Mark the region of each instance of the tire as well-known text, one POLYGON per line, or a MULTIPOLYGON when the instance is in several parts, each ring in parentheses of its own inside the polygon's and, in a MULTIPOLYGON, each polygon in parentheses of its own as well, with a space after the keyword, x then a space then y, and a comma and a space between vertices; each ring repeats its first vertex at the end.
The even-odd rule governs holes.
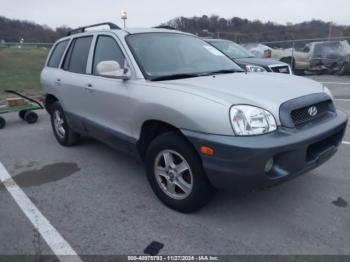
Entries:
POLYGON ((77 143, 79 138, 79 134, 75 132, 69 127, 64 111, 61 106, 59 102, 57 100, 50 108, 50 112, 51 124, 53 131, 53 132, 58 143, 64 146, 71 146, 77 143))
POLYGON ((294 66, 294 65, 295 64, 291 63, 295 61, 290 57, 283 57, 285 58, 281 58, 280 61, 286 63, 290 65, 293 70, 294 66))
POLYGON ((0 117, 0 129, 4 129, 6 125, 6 122, 4 118, 0 117))
POLYGON ((280 61, 285 63, 289 64, 291 68, 293 73, 296 75, 304 75, 305 73, 303 69, 296 69, 295 60, 291 57, 287 57, 280 59, 280 61))
POLYGON ((24 113, 23 119, 29 124, 33 124, 37 122, 38 120, 38 116, 35 112, 29 111, 28 111, 24 113))
POLYGON ((25 110, 23 110, 18 113, 20 119, 24 120, 24 116, 27 111, 25 110))
POLYGON ((146 161, 147 177, 152 188, 157 197, 166 205, 172 209, 185 213, 193 212, 199 209, 209 202, 213 191, 211 186, 204 172, 200 158, 192 146, 181 136, 172 131, 161 135, 153 140, 148 149, 146 156, 146 161), (189 168, 182 172, 174 172, 180 165, 189 168), (166 165, 165 156, 171 160, 167 161, 171 165, 166 165), (162 171, 156 171, 156 167, 158 167, 162 171))
POLYGON ((293 73, 296 75, 301 76, 305 75, 305 71, 302 69, 293 69, 293 73))
POLYGON ((339 70, 335 72, 335 75, 342 76, 342 75, 346 75, 347 71, 347 68, 350 66, 345 64, 344 65, 343 64, 339 70))

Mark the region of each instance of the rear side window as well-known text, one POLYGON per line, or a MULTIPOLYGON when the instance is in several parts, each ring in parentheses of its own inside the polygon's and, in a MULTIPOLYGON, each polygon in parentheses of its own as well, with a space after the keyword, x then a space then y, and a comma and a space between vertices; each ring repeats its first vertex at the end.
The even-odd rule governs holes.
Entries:
POLYGON ((61 60, 63 54, 69 41, 70 40, 67 40, 60 42, 55 46, 53 51, 50 57, 47 65, 50 67, 58 67, 61 60))
POLYGON ((90 47, 92 40, 92 36, 88 36, 90 37, 83 37, 74 39, 71 44, 68 51, 64 62, 63 69, 71 72, 85 74, 86 72, 87 63, 90 47))
POLYGON ((122 69, 124 66, 125 57, 116 41, 111 37, 109 36, 99 36, 96 44, 93 63, 93 74, 96 74, 96 67, 99 62, 104 61, 117 61, 122 69))

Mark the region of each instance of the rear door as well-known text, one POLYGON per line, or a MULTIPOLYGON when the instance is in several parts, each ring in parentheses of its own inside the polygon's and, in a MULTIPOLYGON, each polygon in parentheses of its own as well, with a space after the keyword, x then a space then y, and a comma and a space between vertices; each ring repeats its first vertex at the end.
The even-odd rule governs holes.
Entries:
POLYGON ((59 67, 63 58, 64 53, 71 39, 66 39, 56 43, 53 48, 48 57, 46 65, 41 74, 41 81, 42 87, 46 94, 52 94, 60 98, 60 85, 59 81, 61 77, 61 73, 59 67))
POLYGON ((87 68, 93 35, 89 35, 73 38, 67 51, 62 66, 61 75, 57 79, 58 85, 60 86, 62 103, 65 112, 71 125, 74 129, 83 130, 82 119, 87 118, 87 112, 85 107, 88 106, 86 99, 87 87, 86 85, 89 81, 89 76, 87 72, 87 68))

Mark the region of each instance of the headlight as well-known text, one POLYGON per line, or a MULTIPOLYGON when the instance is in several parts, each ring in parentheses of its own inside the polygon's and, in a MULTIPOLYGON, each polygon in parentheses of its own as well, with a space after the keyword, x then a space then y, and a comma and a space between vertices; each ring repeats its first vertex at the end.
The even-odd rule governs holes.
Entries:
POLYGON ((246 70, 249 72, 266 72, 266 70, 262 67, 254 65, 246 65, 246 70))
POLYGON ((231 107, 230 112, 230 119, 235 135, 242 136, 259 135, 275 131, 277 129, 277 125, 274 116, 269 112, 263 109, 257 107, 246 105, 236 105, 231 107))

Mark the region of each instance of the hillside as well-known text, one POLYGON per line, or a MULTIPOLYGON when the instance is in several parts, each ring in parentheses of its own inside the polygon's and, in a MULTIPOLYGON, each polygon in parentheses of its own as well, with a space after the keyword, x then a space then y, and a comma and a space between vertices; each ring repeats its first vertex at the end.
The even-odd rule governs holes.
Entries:
POLYGON ((71 29, 63 26, 58 28, 54 30, 49 27, 44 25, 40 25, 33 22, 11 19, 5 18, 7 17, 0 16, 0 41, 13 42, 19 42, 23 38, 25 42, 42 42, 51 43, 55 41, 66 34, 66 32, 71 29))
MULTIPOLYGON (((264 23, 258 20, 252 21, 236 17, 228 19, 222 18, 216 15, 210 16, 211 17, 204 15, 200 17, 190 17, 192 18, 181 17, 175 18, 163 24, 168 25, 180 30, 196 34, 202 36, 209 36, 230 39, 241 43, 254 42, 261 42, 287 40, 297 39, 320 38, 329 36, 330 28, 330 23, 319 20, 313 20, 306 22, 295 24, 289 23, 285 25, 272 22, 268 22, 264 23)), ((350 26, 336 25, 332 23, 331 30, 331 34, 333 37, 344 36, 350 36, 350 26)))
MULTIPOLYGON (((285 40, 313 38, 328 37, 330 29, 330 23, 319 20, 313 20, 296 24, 289 23, 284 25, 272 22, 262 22, 258 20, 252 21, 244 18, 234 17, 227 19, 214 15, 210 16, 204 15, 200 17, 177 17, 161 25, 169 25, 177 29, 203 36, 210 36, 231 39, 241 43, 254 42, 261 42, 285 40)), ((47 26, 37 24, 33 22, 10 19, 0 16, 0 41, 3 40, 7 42, 18 42, 22 38, 27 42, 53 42, 64 35, 70 28, 62 26, 54 30, 47 26)), ((336 25, 331 25, 331 34, 333 37, 338 36, 350 36, 350 26, 336 25)))

